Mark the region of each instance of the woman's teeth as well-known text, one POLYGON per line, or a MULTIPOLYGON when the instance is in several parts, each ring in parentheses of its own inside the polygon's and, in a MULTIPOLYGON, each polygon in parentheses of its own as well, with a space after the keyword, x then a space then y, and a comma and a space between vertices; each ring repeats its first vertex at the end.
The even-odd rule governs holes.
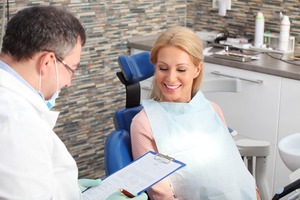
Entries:
POLYGON ((180 87, 180 85, 174 86, 172 86, 165 84, 167 88, 172 89, 176 89, 180 87))

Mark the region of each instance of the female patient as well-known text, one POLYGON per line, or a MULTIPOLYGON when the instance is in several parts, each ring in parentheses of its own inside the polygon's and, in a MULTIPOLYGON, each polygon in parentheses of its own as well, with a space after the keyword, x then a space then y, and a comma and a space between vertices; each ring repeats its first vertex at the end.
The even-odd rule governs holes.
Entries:
POLYGON ((167 30, 159 36, 151 52, 150 60, 156 67, 151 100, 143 101, 143 110, 135 116, 132 122, 131 131, 133 158, 137 158, 150 150, 171 156, 187 164, 187 166, 179 170, 154 186, 147 191, 151 199, 160 200, 176 199, 185 200, 204 199, 227 200, 259 199, 259 195, 256 189, 254 179, 245 166, 235 145, 228 131, 221 109, 215 104, 207 100, 199 90, 202 77, 203 50, 201 41, 195 33, 187 28, 181 27, 175 27, 167 30))

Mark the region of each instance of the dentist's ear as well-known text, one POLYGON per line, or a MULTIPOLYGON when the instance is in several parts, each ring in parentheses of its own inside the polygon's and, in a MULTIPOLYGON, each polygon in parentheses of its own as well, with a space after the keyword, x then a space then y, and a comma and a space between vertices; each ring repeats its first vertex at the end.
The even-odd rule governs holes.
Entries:
POLYGON ((40 57, 39 69, 38 70, 40 71, 41 75, 45 75, 49 73, 51 69, 52 63, 54 63, 50 61, 53 61, 54 54, 51 52, 47 52, 49 53, 42 54, 40 57))

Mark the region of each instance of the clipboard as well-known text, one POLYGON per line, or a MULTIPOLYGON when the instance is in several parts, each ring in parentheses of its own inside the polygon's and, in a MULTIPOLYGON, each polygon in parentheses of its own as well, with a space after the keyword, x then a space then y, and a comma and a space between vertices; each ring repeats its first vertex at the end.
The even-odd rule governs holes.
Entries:
POLYGON ((114 173, 102 180, 101 184, 99 186, 93 187, 87 190, 82 193, 82 200, 90 200, 105 199, 113 193, 117 191, 121 188, 131 191, 139 195, 160 181, 184 166, 186 166, 186 164, 168 156, 150 151, 145 154, 131 163, 125 167, 114 173))

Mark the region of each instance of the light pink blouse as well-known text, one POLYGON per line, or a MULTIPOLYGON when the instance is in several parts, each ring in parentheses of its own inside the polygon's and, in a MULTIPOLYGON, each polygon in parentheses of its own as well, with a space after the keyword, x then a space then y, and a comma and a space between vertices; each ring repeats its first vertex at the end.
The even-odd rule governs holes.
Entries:
MULTIPOLYGON (((149 121, 147 117, 146 113, 144 109, 143 109, 133 118, 131 126, 131 136, 132 148, 133 158, 136 159, 143 155, 149 151, 158 152, 149 121)), ((173 196, 174 194, 170 185, 167 178, 161 181, 146 191, 152 200, 179 200, 173 196)), ((227 126, 222 112, 219 106, 211 101, 211 104, 220 118, 224 123, 227 126)))

